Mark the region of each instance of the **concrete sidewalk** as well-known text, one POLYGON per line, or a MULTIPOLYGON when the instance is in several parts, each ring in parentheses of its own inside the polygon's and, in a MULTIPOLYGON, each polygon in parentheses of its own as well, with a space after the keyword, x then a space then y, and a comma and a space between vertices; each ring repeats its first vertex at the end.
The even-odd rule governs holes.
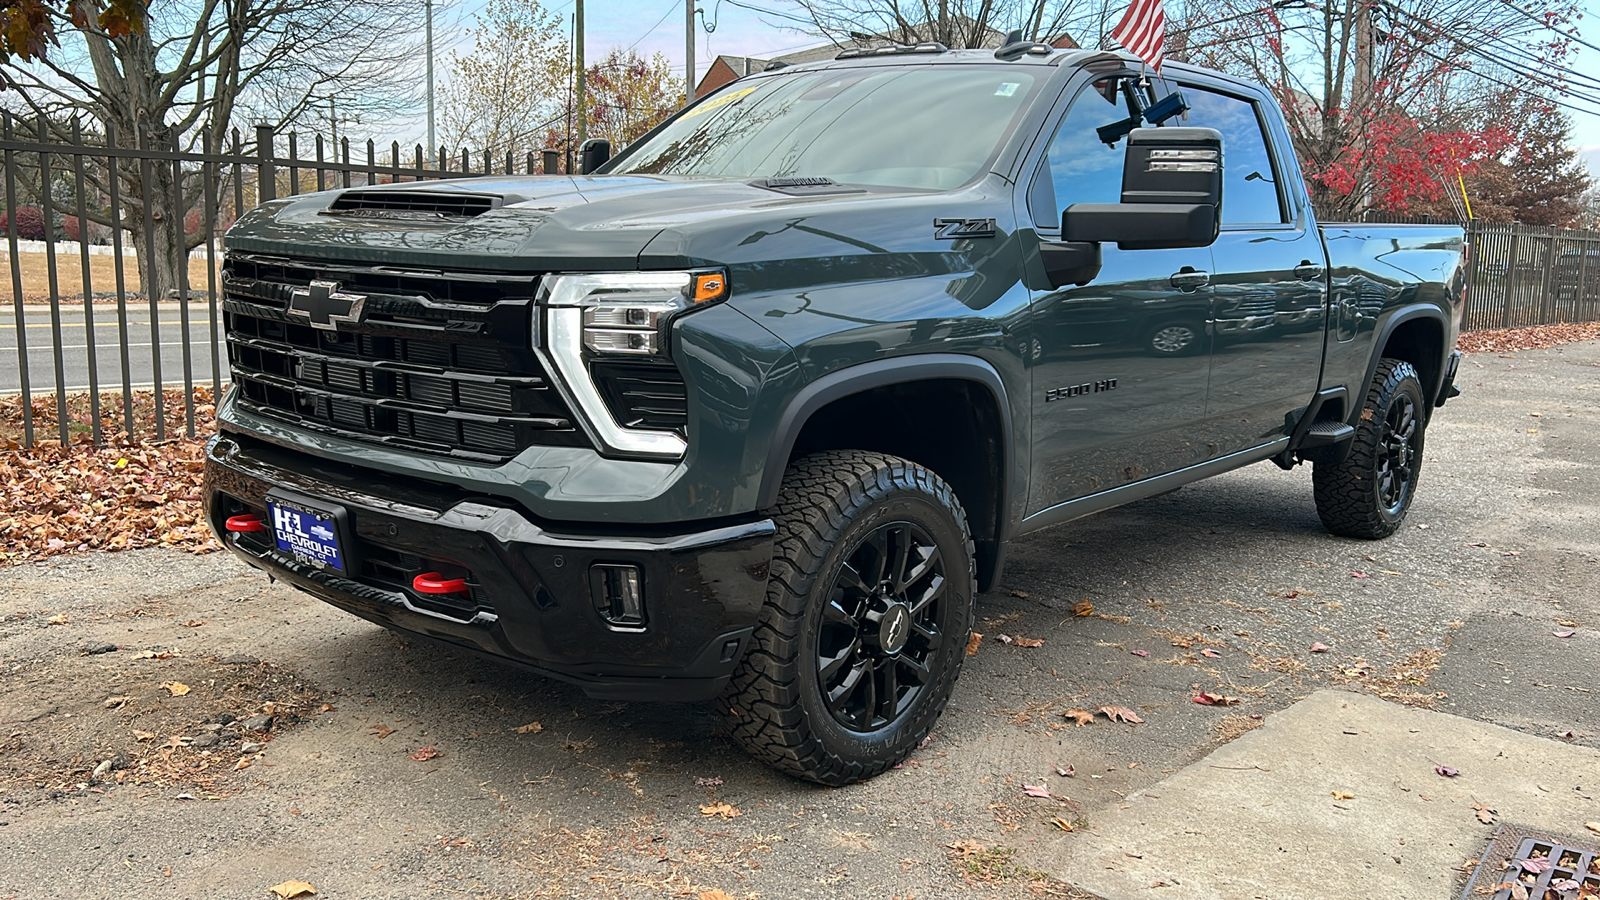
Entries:
POLYGON ((1447 898, 1458 890, 1462 863, 1478 858, 1495 829, 1477 818, 1478 806, 1497 811, 1494 819, 1554 833, 1585 834, 1584 822, 1600 820, 1600 752, 1455 716, 1388 703, 1366 695, 1324 690, 1269 718, 1264 727, 1222 747, 1173 776, 1129 796, 1127 804, 1092 818, 1089 830, 1065 835, 1026 854, 1027 862, 1110 900, 1157 897, 1169 900, 1276 900, 1280 898, 1447 898), (1460 771, 1458 777, 1443 777, 1434 770, 1438 764, 1460 771))

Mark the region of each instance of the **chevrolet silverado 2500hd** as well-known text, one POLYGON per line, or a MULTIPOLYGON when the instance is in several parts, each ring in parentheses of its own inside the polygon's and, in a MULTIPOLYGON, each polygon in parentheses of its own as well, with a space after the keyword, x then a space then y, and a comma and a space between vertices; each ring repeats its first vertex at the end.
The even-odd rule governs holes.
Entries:
POLYGON ((603 698, 720 699, 736 740, 778 770, 833 785, 873 776, 903 759, 927 734, 953 692, 979 593, 997 583, 1009 539, 1254 462, 1310 463, 1317 510, 1332 533, 1375 540, 1398 528, 1417 490, 1426 425, 1453 388, 1463 296, 1463 234, 1457 227, 1317 224, 1279 109, 1258 84, 1172 63, 1156 78, 1125 56, 1016 42, 996 51, 903 46, 744 77, 687 108, 585 176, 502 177, 356 188, 267 201, 228 233, 224 305, 232 379, 207 456, 206 496, 211 527, 248 563, 360 617, 526 665, 603 698))

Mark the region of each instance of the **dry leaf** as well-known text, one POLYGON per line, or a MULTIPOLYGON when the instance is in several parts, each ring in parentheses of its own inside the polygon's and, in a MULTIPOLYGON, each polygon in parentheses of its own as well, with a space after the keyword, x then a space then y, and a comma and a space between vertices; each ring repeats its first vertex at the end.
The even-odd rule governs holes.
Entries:
POLYGON ((1337 790, 1334 790, 1330 792, 1335 800, 1349 800, 1354 799, 1354 794, 1349 792, 1337 790))
POLYGON ((251 763, 248 758, 242 758, 239 759, 234 767, 234 771, 239 771, 251 767, 251 763))
POLYGON ((1569 638, 1575 635, 1576 632, 1572 630, 1563 630, 1561 631, 1556 631, 1552 632, 1553 636, 1560 638, 1569 638))
POLYGON ((193 628, 202 626, 206 624, 205 620, 189 620, 182 623, 183 627, 193 628))
POLYGON ((1024 782, 1023 787, 1024 794, 1030 797, 1045 799, 1053 799, 1051 792, 1043 785, 1029 785, 1024 782))
POLYGON ((1042 647, 1044 639, 1016 638, 1015 642, 1019 647, 1030 648, 1035 648, 1042 647))
POLYGON ((61 614, 47 618, 48 625, 65 625, 69 620, 69 615, 65 614, 61 614))
POLYGON ((1015 639, 1006 634, 1002 633, 997 635, 997 639, 1003 644, 1009 645, 1014 642, 1015 639))
POLYGON ((1093 615, 1094 611, 1094 606, 1091 600, 1086 598, 1073 606, 1071 610, 1076 617, 1087 617, 1093 615))
POLYGON ((1472 804, 1470 808, 1474 810, 1476 818, 1483 824, 1494 824, 1495 820, 1494 815, 1496 811, 1481 804, 1472 804))
POLYGON ((1056 817, 1051 820, 1051 824, 1055 827, 1065 832, 1071 832, 1075 831, 1075 826, 1071 823, 1060 817, 1056 817))
POLYGON ((1437 774, 1443 777, 1458 777, 1459 771, 1451 767, 1440 765, 1433 767, 1437 774))
POLYGON ((1108 705, 1099 707, 1096 709, 1113 721, 1120 721, 1132 724, 1143 723, 1142 719, 1130 709, 1125 707, 1108 705))
POLYGON ((1600 822, 1591 821, 1584 824, 1586 828, 1596 833, 1600 833, 1600 822))
POLYGON ((1201 650, 1201 654, 1206 657, 1215 659, 1217 658, 1221 658, 1222 654, 1213 649, 1208 647, 1201 650))
POLYGON ((386 738, 397 730, 388 727, 382 723, 377 723, 369 728, 369 733, 377 736, 381 739, 386 738))
POLYGON ((1328 645, 1318 642, 1311 644, 1310 652, 1315 653, 1323 653, 1331 651, 1332 648, 1328 645))
POLYGON ((701 816, 712 817, 732 818, 737 817, 741 814, 739 810, 726 802, 720 801, 712 804, 703 805, 699 807, 701 816))
POLYGON ((1512 862, 1528 872, 1535 874, 1540 874, 1552 868, 1554 864, 1546 857, 1532 857, 1525 859, 1515 860, 1512 862))
POLYGON ((1353 571, 1349 574, 1354 578, 1363 579, 1370 577, 1367 573, 1359 571, 1353 571))
POLYGON ((539 722, 535 721, 514 729, 516 733, 522 734, 537 733, 542 732, 544 726, 539 722))
POLYGON ((1240 698, 1207 692, 1203 692, 1191 698, 1193 703, 1210 706, 1219 705, 1225 706, 1238 704, 1242 702, 1240 698))
POLYGON ((1077 708, 1069 708, 1062 713, 1062 717, 1074 720, 1077 726, 1081 726, 1088 725, 1092 723, 1095 717, 1094 713, 1088 710, 1077 708))
POLYGON ((965 651, 967 656, 974 656, 978 651, 983 638, 983 634, 975 632, 970 632, 965 651))
POLYGON ((704 891, 698 894, 697 900, 734 900, 734 898, 719 889, 712 889, 714 890, 704 891))
POLYGON ((132 732, 137 742, 149 742, 154 740, 157 735, 155 733, 135 729, 132 732))
POLYGON ((427 761, 438 757, 442 755, 433 745, 421 747, 409 754, 410 758, 417 761, 427 761))
POLYGON ((173 681, 161 683, 161 687, 168 690, 172 696, 183 696, 190 692, 191 688, 184 683, 173 681))
POLYGON ((269 888, 269 891, 283 900, 292 900, 292 898, 316 894, 315 888, 307 882, 295 880, 290 880, 269 888))
POLYGON ((1055 765, 1054 768, 1058 775, 1062 777, 1073 777, 1075 774, 1075 768, 1070 765, 1065 766, 1055 765))
POLYGON ((1011 597, 1022 599, 1028 599, 1030 595, 1025 591, 1017 589, 1012 589, 1009 593, 1011 597))
POLYGON ((1150 655, 1148 651, 1140 649, 1135 649, 1130 651, 1129 652, 1133 655, 1143 658, 1148 658, 1150 655))

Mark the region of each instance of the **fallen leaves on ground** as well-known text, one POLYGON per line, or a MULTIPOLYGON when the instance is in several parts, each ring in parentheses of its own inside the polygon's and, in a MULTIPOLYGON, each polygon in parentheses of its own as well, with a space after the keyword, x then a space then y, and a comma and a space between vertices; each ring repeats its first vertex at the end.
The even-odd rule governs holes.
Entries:
POLYGON ((1349 574, 1354 578, 1361 579, 1365 579, 1370 577, 1369 574, 1361 571, 1353 571, 1349 574))
POLYGON ((1552 632, 1553 636, 1560 638, 1569 638, 1574 636, 1576 632, 1571 630, 1564 630, 1552 632))
POLYGON ((1071 610, 1076 617, 1088 617, 1094 615, 1094 606, 1091 600, 1086 598, 1073 606, 1071 610))
POLYGON ((1354 799, 1355 795, 1350 792, 1338 790, 1331 790, 1331 794, 1335 800, 1341 801, 1354 799))
POLYGON ((66 614, 61 614, 47 618, 47 624, 52 625, 65 625, 68 623, 70 616, 66 614))
POLYGON ((1591 821, 1584 824, 1586 828, 1600 835, 1600 822, 1591 821))
MULTIPOLYGON (((54 396, 32 398, 36 446, 22 450, 20 444, 23 407, 18 396, 0 398, 0 536, 0 565, 15 564, 69 552, 167 546, 199 553, 220 549, 203 519, 200 489, 205 438, 214 428, 210 388, 195 388, 196 439, 183 438, 183 392, 165 391, 164 407, 171 439, 159 443, 142 434, 139 441, 120 431, 122 404, 120 395, 102 394, 101 415, 106 444, 98 447, 90 443, 87 395, 69 395, 73 439, 64 447, 58 440, 54 396)), ((150 423, 154 418, 154 393, 135 392, 135 421, 150 423)))
POLYGON ((384 723, 378 723, 371 726, 368 733, 383 739, 394 733, 396 729, 389 728, 384 723))
POLYGON ((1143 658, 1147 658, 1151 655, 1148 651, 1140 649, 1129 650, 1130 654, 1143 658))
POLYGON ((1079 726, 1091 725, 1096 715, 1091 711, 1078 708, 1069 708, 1061 714, 1064 718, 1073 720, 1079 726))
POLYGON ((297 897, 315 895, 316 891, 312 885, 306 882, 297 880, 290 880, 272 887, 268 890, 283 900, 292 900, 297 897))
POLYGON ((171 681, 164 682, 159 686, 169 691, 171 696, 182 696, 188 694, 191 690, 190 686, 181 682, 171 681))
POLYGON ((1325 653, 1332 650, 1331 646, 1318 642, 1311 644, 1309 651, 1312 653, 1325 653))
POLYGON ((1192 697, 1192 702, 1202 705, 1213 706, 1227 706, 1242 703, 1241 698, 1208 692, 1202 692, 1192 697))
POLYGON ((970 657, 976 655, 983 639, 984 635, 976 632, 970 632, 965 650, 965 654, 970 657))
POLYGON ((1443 777, 1456 777, 1460 774, 1458 770, 1454 768, 1442 765, 1436 765, 1434 769, 1437 774, 1443 777))
POLYGON ((1201 653, 1204 657, 1215 659, 1221 658, 1222 654, 1214 649, 1208 647, 1206 648, 1202 648, 1201 653))
POLYGON ((698 894, 697 900, 735 900, 732 896, 718 889, 714 889, 707 891, 703 891, 698 894))
POLYGON ((1045 785, 1029 785, 1024 782, 1023 787, 1024 794, 1030 797, 1045 799, 1053 799, 1053 795, 1045 785))
POLYGON ((700 814, 705 817, 719 817, 730 819, 741 815, 739 810, 727 802, 719 801, 715 803, 699 806, 700 814))
POLYGON ((1077 829, 1075 825, 1061 817, 1055 817, 1050 821, 1053 826, 1065 832, 1073 832, 1077 829))
POLYGON ((1488 825, 1495 823, 1495 816, 1496 810, 1481 804, 1474 803, 1470 807, 1474 812, 1476 817, 1480 823, 1488 825))
POLYGON ((444 754, 435 747, 431 745, 421 747, 409 754, 410 759, 418 761, 428 761, 439 757, 444 754))
POLYGON ((1514 863, 1526 871, 1535 874, 1539 874, 1549 870, 1554 866, 1551 860, 1546 857, 1532 857, 1524 859, 1514 860, 1514 863))
POLYGON ((1055 765, 1054 768, 1058 775, 1062 777, 1073 777, 1075 774, 1075 768, 1070 764, 1066 766, 1055 765))
POLYGON ((1102 713, 1114 722, 1120 721, 1132 724, 1142 723, 1143 719, 1126 707, 1107 705, 1098 707, 1097 711, 1102 713))
POLYGON ((1013 640, 1019 647, 1030 648, 1035 648, 1042 647, 1044 643, 1044 639, 1035 639, 1018 637, 1013 640))
POLYGON ((1501 352, 1537 349, 1589 340, 1600 340, 1600 323, 1577 323, 1539 326, 1523 328, 1475 331, 1462 334, 1458 338, 1457 347, 1466 352, 1501 352))
POLYGON ((522 726, 519 726, 514 729, 516 733, 522 734, 537 733, 542 732, 544 726, 539 722, 535 721, 522 726))

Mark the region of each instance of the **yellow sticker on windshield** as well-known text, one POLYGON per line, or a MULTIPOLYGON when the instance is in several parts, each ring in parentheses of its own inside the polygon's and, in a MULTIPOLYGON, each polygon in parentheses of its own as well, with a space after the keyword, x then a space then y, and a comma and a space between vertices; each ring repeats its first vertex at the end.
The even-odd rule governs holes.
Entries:
POLYGON ((684 114, 683 118, 691 118, 714 110, 744 97, 756 91, 758 87, 752 86, 725 94, 706 101, 684 114))

